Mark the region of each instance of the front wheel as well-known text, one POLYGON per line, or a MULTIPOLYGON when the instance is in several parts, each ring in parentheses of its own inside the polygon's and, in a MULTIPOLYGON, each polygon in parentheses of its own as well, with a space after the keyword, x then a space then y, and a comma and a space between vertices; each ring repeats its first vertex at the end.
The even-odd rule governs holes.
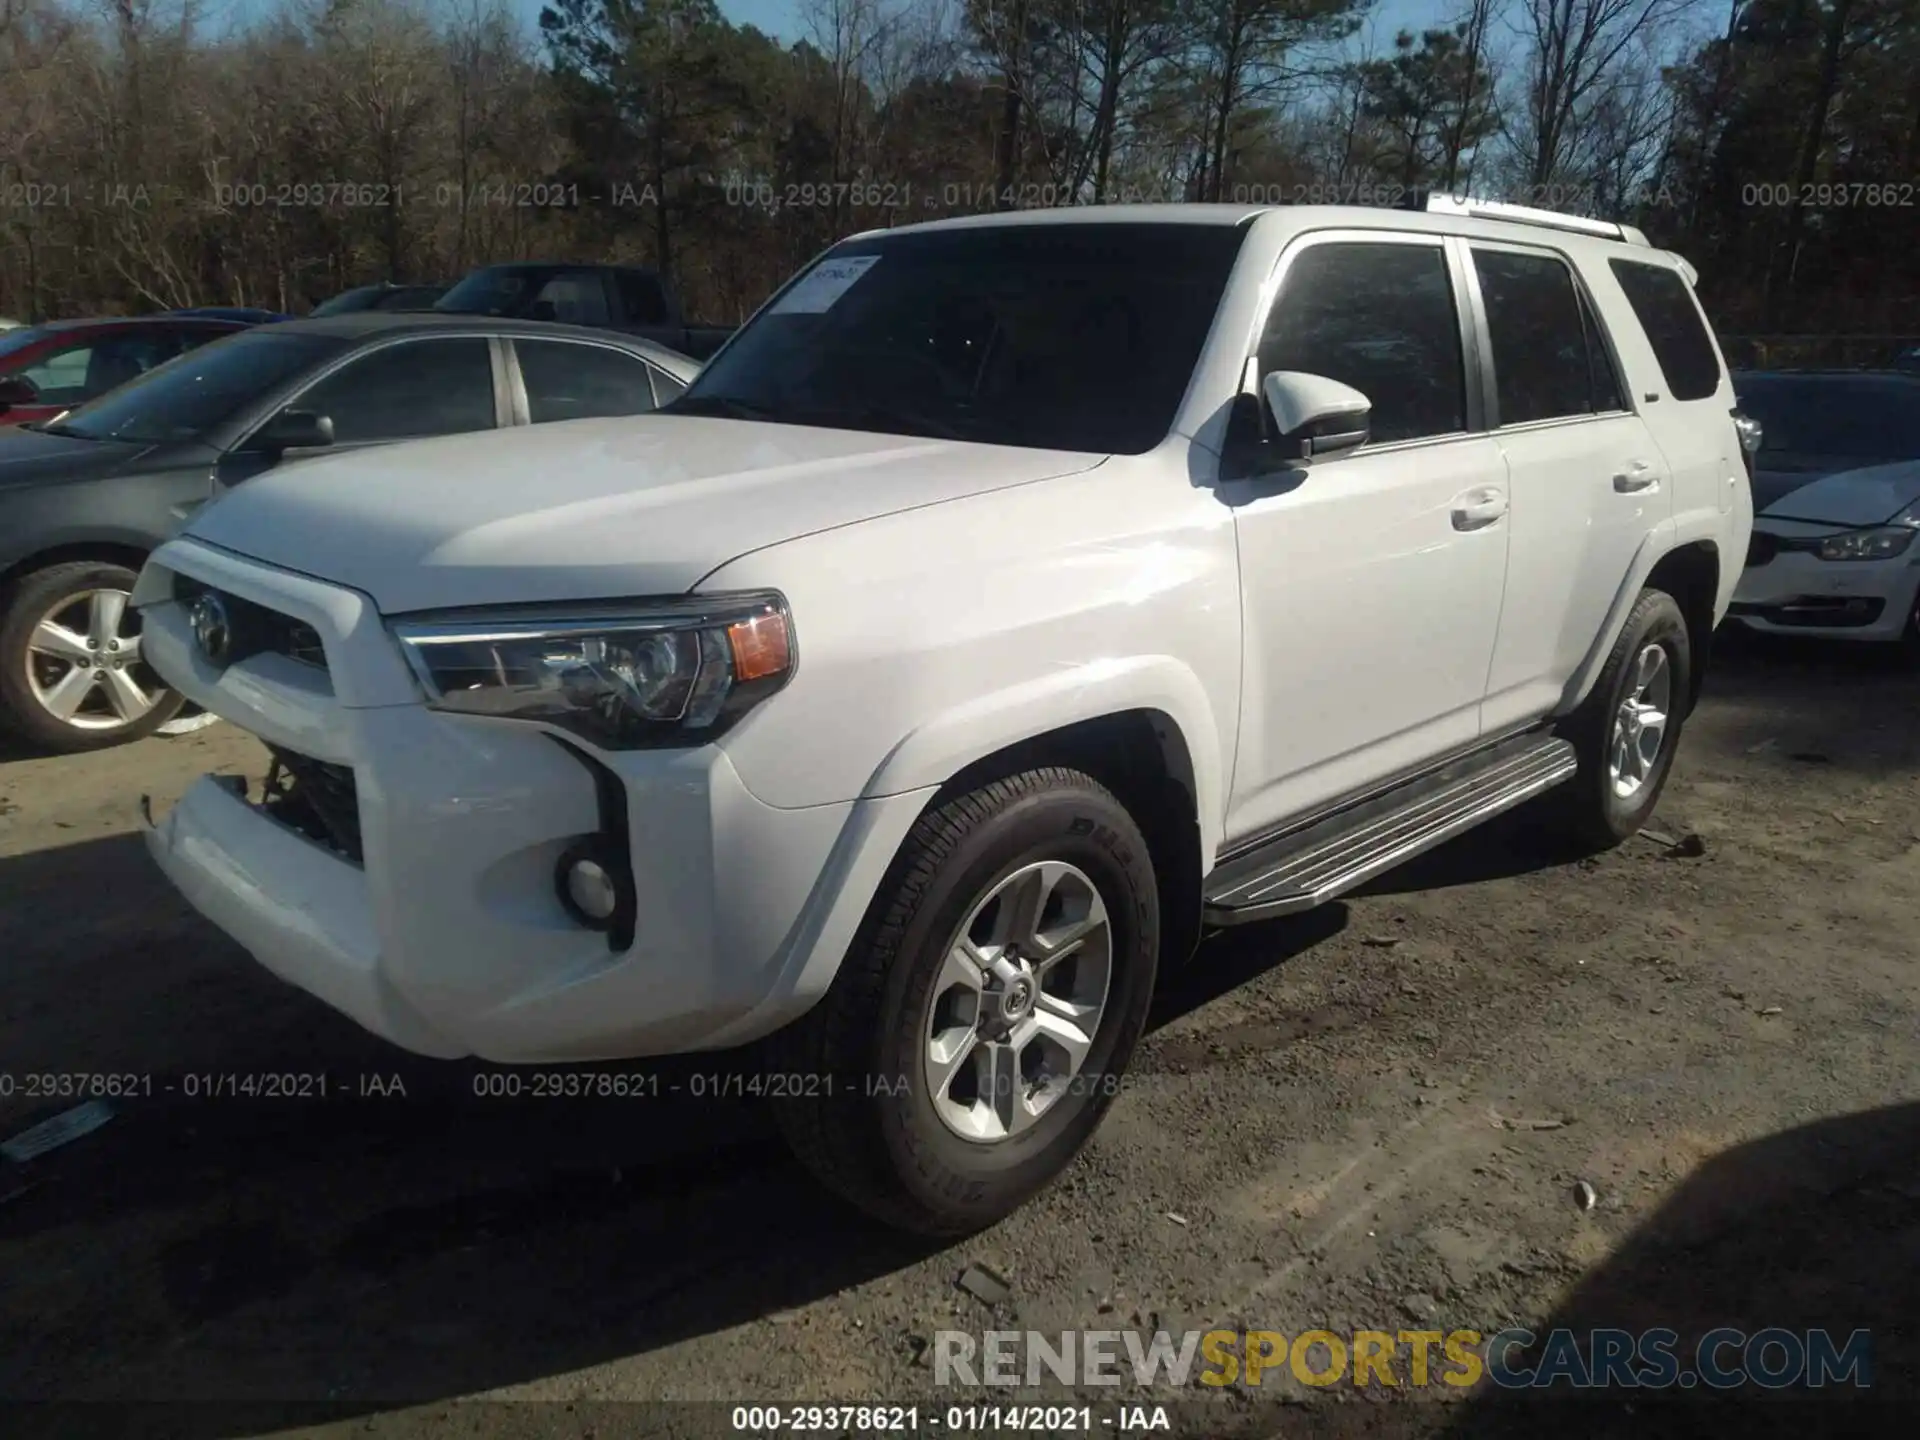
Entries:
POLYGON ((1661 590, 1642 590, 1586 702, 1570 719, 1563 732, 1576 748, 1580 769, 1560 792, 1561 810, 1571 834, 1585 849, 1610 849, 1638 831, 1652 813, 1667 780, 1690 702, 1694 660, 1685 618, 1675 599, 1661 590))
POLYGON ((60 752, 93 750, 145 737, 173 718, 183 703, 143 661, 139 616, 129 603, 136 575, 124 566, 103 562, 81 561, 57 564, 27 575, 8 590, 0 616, 0 723, 44 749, 60 752))
POLYGON ((1144 1025, 1153 989, 1159 940, 1158 896, 1146 842, 1125 807, 1097 781, 1077 771, 1046 767, 1012 775, 940 804, 920 819, 896 859, 828 993, 812 1011, 771 1042, 776 1067, 813 1078, 802 1094, 776 1102, 781 1128, 798 1157, 828 1187, 889 1225, 928 1235, 969 1234, 1006 1216, 1062 1172, 1089 1137, 1111 1103, 1144 1025))

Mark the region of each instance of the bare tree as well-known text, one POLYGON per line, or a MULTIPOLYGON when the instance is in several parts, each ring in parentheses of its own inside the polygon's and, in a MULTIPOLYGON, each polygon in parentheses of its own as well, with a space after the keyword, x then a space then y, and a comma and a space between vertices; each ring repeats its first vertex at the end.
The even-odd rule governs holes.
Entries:
POLYGON ((1523 41, 1524 128, 1512 133, 1525 180, 1536 187, 1561 178, 1563 164, 1590 106, 1630 50, 1676 14, 1688 0, 1517 0, 1518 26, 1523 41))

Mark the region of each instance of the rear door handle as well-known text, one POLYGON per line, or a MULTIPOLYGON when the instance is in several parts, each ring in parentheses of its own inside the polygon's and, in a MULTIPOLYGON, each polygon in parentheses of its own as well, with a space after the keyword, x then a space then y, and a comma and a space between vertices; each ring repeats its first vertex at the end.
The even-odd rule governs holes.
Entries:
POLYGON ((1463 531, 1478 530, 1494 523, 1507 513, 1508 503, 1505 492, 1495 487, 1478 487, 1454 498, 1451 513, 1453 528, 1463 531))
POLYGON ((1637 493, 1657 489, 1659 482, 1658 476, 1647 462, 1635 459, 1626 469, 1612 476, 1613 489, 1621 493, 1637 493))

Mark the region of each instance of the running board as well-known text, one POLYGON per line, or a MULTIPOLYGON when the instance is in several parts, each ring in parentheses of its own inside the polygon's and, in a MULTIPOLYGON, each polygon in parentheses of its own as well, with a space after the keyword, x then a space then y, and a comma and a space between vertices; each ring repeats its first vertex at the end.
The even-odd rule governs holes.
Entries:
POLYGON ((1234 926, 1313 908, 1529 799, 1574 775, 1577 765, 1574 747, 1563 739, 1535 734, 1517 737, 1410 780, 1385 793, 1281 835, 1218 866, 1204 883, 1204 921, 1211 926, 1234 926))

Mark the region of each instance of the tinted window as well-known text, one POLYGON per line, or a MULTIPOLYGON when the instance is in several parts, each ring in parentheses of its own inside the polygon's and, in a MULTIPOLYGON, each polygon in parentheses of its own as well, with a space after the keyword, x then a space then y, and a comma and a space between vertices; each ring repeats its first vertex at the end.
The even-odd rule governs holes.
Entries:
POLYGON ((291 405, 330 417, 337 444, 397 440, 489 429, 496 423, 489 345, 483 338, 409 340, 383 347, 352 361, 300 395, 291 405))
POLYGON ((87 376, 93 348, 90 343, 80 342, 40 355, 34 362, 15 372, 32 383, 39 392, 39 401, 48 404, 75 404, 89 397, 87 386, 87 376))
POLYGON ((609 347, 580 343, 515 340, 531 423, 637 414, 652 410, 655 404, 650 367, 641 359, 609 347))
POLYGON ((430 286, 402 287, 389 290, 377 297, 370 308, 382 310, 410 310, 431 308, 443 292, 440 287, 430 286))
POLYGON ((116 439, 152 443, 193 438, 226 420, 302 371, 318 365, 344 343, 334 338, 263 330, 243 332, 194 349, 150 371, 116 391, 73 411, 55 429, 98 439, 116 439))
POLYGON ((1454 302, 1443 250, 1435 244, 1331 243, 1311 246, 1291 263, 1259 344, 1259 371, 1290 370, 1319 374, 1355 387, 1371 399, 1371 440, 1380 443, 1454 433, 1466 429, 1462 352, 1454 302))
POLYGON ((544 282, 531 300, 527 314, 532 318, 588 326, 604 326, 611 323, 603 282, 600 273, 589 271, 569 271, 555 274, 544 282))
POLYGON ((234 333, 233 331, 195 328, 178 332, 173 338, 175 342, 173 348, 176 353, 182 353, 234 333))
POLYGON ((517 267, 495 266, 476 270, 456 284, 435 302, 433 308, 450 312, 488 314, 518 313, 530 287, 536 285, 544 272, 517 267))
POLYGON ((1583 290, 1580 295, 1580 311, 1587 344, 1591 385, 1590 392, 1593 411, 1600 413, 1629 409, 1604 331, 1583 290))
POLYGON ((1683 401, 1705 399, 1716 393, 1721 370, 1710 335, 1684 277, 1673 269, 1617 259, 1609 263, 1654 351, 1672 399, 1683 401))
POLYGON ((1841 377, 1745 377, 1735 382, 1740 408, 1762 425, 1762 454, 1786 452, 1812 456, 1890 460, 1920 458, 1920 383, 1841 377))
POLYGON ((622 308, 629 323, 640 324, 663 324, 667 319, 667 309, 661 285, 655 277, 636 271, 624 270, 615 272, 614 277, 622 308))
POLYGON ((1593 409, 1591 364, 1579 298, 1569 268, 1556 257, 1475 248, 1472 252, 1485 307, 1496 380, 1500 425, 1510 425, 1589 413, 1593 409))
POLYGON ((359 311, 375 307, 380 299, 381 289, 377 286, 366 286, 348 290, 312 308, 309 315, 316 318, 359 311))
POLYGON ((1165 439, 1189 383, 1244 233, 1233 225, 1102 223, 882 233, 849 241, 770 304, 707 366, 673 408, 677 413, 742 414, 784 422, 1102 453, 1142 453, 1165 439))

